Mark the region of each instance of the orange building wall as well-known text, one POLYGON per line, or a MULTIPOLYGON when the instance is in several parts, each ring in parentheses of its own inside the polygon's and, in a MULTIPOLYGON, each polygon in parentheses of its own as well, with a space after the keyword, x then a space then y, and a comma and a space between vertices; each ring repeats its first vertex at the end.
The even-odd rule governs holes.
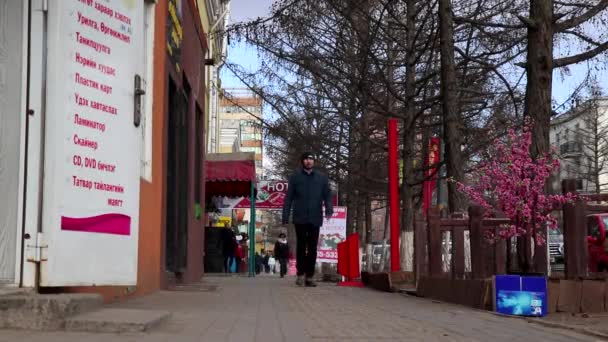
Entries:
MULTIPOLYGON (((191 87, 191 95, 188 109, 189 133, 189 182, 190 186, 188 196, 188 229, 187 252, 187 265, 180 281, 184 283, 198 282, 203 275, 204 241, 204 225, 202 220, 197 220, 194 213, 195 205, 199 201, 204 208, 204 196, 205 192, 204 185, 204 155, 201 157, 201 175, 195 175, 195 164, 196 160, 195 149, 197 132, 196 121, 196 108, 198 107, 202 114, 205 106, 206 95, 205 90, 205 68, 200 64, 204 61, 207 48, 204 33, 200 24, 200 18, 194 1, 183 1, 183 8, 189 7, 191 11, 184 11, 182 22, 184 37, 182 52, 181 56, 184 76, 191 87), (195 186, 197 182, 196 177, 200 177, 200 192, 203 198, 195 199, 195 186)), ((201 131, 203 144, 206 139, 206 133, 201 131)), ((199 151, 204 153, 205 149, 204 144, 199 151)))
POLYGON ((155 13, 154 77, 153 119, 152 182, 142 181, 140 191, 140 225, 138 261, 138 284, 136 294, 147 294, 163 288, 162 280, 164 273, 163 251, 164 245, 165 215, 165 183, 166 177, 165 172, 164 159, 166 123, 165 116, 168 98, 166 93, 167 75, 165 68, 167 56, 165 43, 166 39, 167 1, 159 1, 155 13))

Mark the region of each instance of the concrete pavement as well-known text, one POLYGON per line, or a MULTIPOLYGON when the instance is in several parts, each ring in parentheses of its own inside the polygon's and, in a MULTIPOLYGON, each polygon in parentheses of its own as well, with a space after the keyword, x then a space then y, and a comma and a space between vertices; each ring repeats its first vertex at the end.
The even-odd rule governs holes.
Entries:
POLYGON ((178 291, 166 291, 114 305, 118 308, 171 311, 172 315, 167 322, 147 333, 108 334, 54 332, 0 331, 0 341, 30 342, 113 341, 240 341, 316 341, 500 341, 523 340, 548 341, 596 341, 600 339, 567 331, 528 323, 524 320, 500 317, 492 314, 463 307, 402 295, 378 292, 367 289, 339 288, 334 285, 324 285, 314 288, 298 288, 293 283, 293 278, 283 279, 265 276, 252 279, 237 277, 207 277, 200 285, 184 287, 178 291))

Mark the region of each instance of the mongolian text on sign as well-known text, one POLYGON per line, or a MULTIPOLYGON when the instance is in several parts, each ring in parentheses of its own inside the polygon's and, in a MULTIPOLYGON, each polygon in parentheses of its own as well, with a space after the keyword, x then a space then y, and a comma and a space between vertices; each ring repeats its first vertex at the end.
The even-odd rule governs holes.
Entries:
POLYGON ((337 245, 346 240, 346 222, 347 212, 346 207, 335 207, 332 217, 328 220, 324 221, 323 225, 320 230, 319 241, 317 255, 317 262, 326 263, 337 263, 338 260, 337 245))
POLYGON ((49 8, 48 83, 53 86, 47 89, 47 106, 45 148, 45 184, 43 218, 43 229, 49 241, 48 260, 43 269, 41 282, 46 286, 69 285, 123 285, 136 283, 139 204, 139 188, 141 131, 133 123, 135 75, 143 72, 143 2, 134 0, 64 0, 51 2, 49 8), (73 268, 75 257, 83 267, 73 268))

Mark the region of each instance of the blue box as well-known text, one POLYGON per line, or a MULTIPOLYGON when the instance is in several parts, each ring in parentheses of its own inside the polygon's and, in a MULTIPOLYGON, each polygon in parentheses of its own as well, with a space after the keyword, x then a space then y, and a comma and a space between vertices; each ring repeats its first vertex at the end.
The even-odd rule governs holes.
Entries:
POLYGON ((508 315, 524 316, 541 317, 547 315, 547 278, 536 276, 503 275, 495 277, 495 306, 497 312, 508 315))

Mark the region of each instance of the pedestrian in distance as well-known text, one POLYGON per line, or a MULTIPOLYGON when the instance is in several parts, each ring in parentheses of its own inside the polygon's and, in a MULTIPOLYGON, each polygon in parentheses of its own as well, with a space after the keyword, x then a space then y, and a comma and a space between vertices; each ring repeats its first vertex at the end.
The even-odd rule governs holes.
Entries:
POLYGON ((289 224, 291 216, 296 229, 296 260, 297 276, 296 285, 301 286, 315 287, 316 285, 313 279, 317 255, 317 246, 321 227, 323 223, 323 206, 325 206, 325 218, 328 219, 334 214, 328 177, 314 168, 315 158, 313 152, 307 152, 301 155, 301 168, 289 177, 288 190, 284 203, 282 218, 283 224, 289 224))
POLYGON ((270 273, 274 274, 275 272, 276 259, 275 258, 272 254, 270 254, 268 263, 269 267, 270 273))
POLYGON ((269 262, 270 257, 269 253, 263 250, 262 249, 263 261, 263 269, 265 273, 270 273, 269 262))
POLYGON ((241 239, 243 239, 239 236, 238 235, 236 243, 237 242, 235 249, 235 262, 236 266, 235 269, 235 273, 239 273, 240 272, 240 268, 241 262, 242 262, 244 257, 243 253, 243 249, 241 243, 241 239))
POLYGON ((221 244, 223 257, 224 257, 224 262, 223 264, 225 273, 230 273, 232 264, 234 262, 234 258, 236 246, 236 237, 233 230, 230 228, 219 228, 223 230, 221 230, 221 237, 217 244, 221 244))
POLYGON ((287 267, 289 256, 289 246, 286 238, 286 234, 280 232, 279 237, 275 244, 274 251, 277 260, 280 265, 280 275, 282 279, 287 273, 287 267))
POLYGON ((257 251, 255 254, 255 272, 256 274, 260 274, 262 270, 263 266, 263 258, 257 251))

